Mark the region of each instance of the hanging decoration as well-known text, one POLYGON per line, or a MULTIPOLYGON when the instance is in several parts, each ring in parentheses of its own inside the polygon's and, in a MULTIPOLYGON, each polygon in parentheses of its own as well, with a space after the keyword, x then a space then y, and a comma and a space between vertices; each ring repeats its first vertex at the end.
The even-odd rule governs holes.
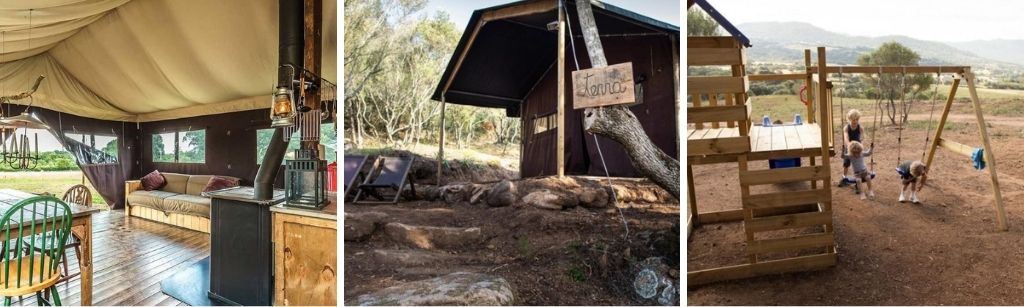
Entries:
MULTIPOLYGON (((30 140, 29 129, 38 129, 49 130, 48 126, 41 121, 34 113, 30 112, 33 104, 32 96, 40 86, 46 76, 39 76, 28 91, 13 95, 0 96, 0 105, 7 104, 9 109, 10 105, 16 100, 29 99, 27 106, 18 116, 0 113, 0 162, 18 170, 34 170, 40 160, 38 132, 30 140)), ((28 43, 31 47, 32 9, 29 10, 28 43)), ((0 35, 1 40, 5 35, 0 35)), ((5 45, 5 40, 0 43, 5 45)))

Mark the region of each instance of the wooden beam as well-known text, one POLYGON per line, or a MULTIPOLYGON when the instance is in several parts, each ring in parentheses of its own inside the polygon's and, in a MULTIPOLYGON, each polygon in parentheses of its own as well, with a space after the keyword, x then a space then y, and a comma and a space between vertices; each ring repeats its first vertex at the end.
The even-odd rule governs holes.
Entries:
MULTIPOLYGON (((669 35, 672 50, 673 70, 673 87, 674 109, 674 118, 678 120, 682 103, 679 82, 680 71, 679 70, 679 54, 678 37, 675 35, 669 35)), ((677 131, 675 141, 676 148, 681 148, 680 128, 677 128, 677 131)), ((682 127, 686 124, 681 125, 676 121, 676 127, 682 127)))
MULTIPOLYGON (((973 155, 973 151, 974 151, 976 147, 966 145, 958 142, 943 138, 940 138, 937 143, 939 147, 942 147, 948 149, 953 152, 969 158, 973 155)), ((987 158, 983 156, 983 160, 987 163, 987 158)))
MULTIPOLYGON (((881 73, 947 73, 951 74, 964 72, 969 70, 971 66, 842 66, 842 72, 845 74, 878 74, 881 68, 881 73)), ((824 66, 819 63, 819 67, 825 67, 825 73, 840 73, 840 66, 824 66)), ((818 74, 818 67, 807 67, 807 73, 812 74, 818 74)))
MULTIPOLYGON (((444 164, 444 155, 445 133, 445 114, 446 104, 445 100, 446 92, 442 90, 441 101, 439 145, 438 157, 437 174, 436 180, 437 182, 437 186, 441 186, 443 181, 442 180, 442 167, 444 164)), ((523 121, 524 123, 527 121, 523 121)))
POLYGON ((747 120, 751 105, 749 104, 745 104, 743 105, 734 105, 702 107, 693 107, 687 109, 687 122, 692 123, 701 122, 705 123, 710 122, 719 122, 742 121, 747 120))
MULTIPOLYGON (((932 163, 938 142, 941 138, 943 130, 947 121, 948 117, 953 101, 954 101, 961 78, 958 78, 953 80, 950 91, 945 104, 936 130, 928 149, 927 158, 925 164, 928 170, 932 170, 932 163)), ((927 179, 927 178, 928 177, 922 178, 922 186, 927 179)))
POLYGON ((757 209, 791 206, 798 204, 814 204, 825 201, 831 200, 831 195, 827 194, 821 189, 811 189, 813 190, 791 191, 752 195, 743 200, 745 206, 757 209))
POLYGON ((713 282, 746 278, 764 275, 815 270, 827 268, 836 265, 837 256, 834 252, 832 253, 796 257, 779 260, 764 261, 764 262, 752 264, 745 264, 688 272, 687 277, 687 281, 689 286, 712 283, 713 282))
POLYGON ((697 205, 695 186, 693 175, 692 165, 687 164, 687 180, 688 192, 689 214, 692 216, 693 226, 699 225, 700 221, 699 216, 697 205))
POLYGON ((556 9, 558 6, 557 0, 540 0, 519 5, 486 12, 481 16, 481 20, 485 22, 502 19, 535 14, 547 12, 556 9))
MULTIPOLYGON (((757 218, 796 214, 802 213, 815 212, 819 211, 817 203, 809 204, 794 205, 786 207, 780 207, 757 209, 753 209, 753 217, 757 218)), ((701 213, 696 217, 704 224, 709 224, 731 222, 744 220, 743 216, 747 209, 732 209, 729 210, 701 213)))
MULTIPOLYGON (((317 76, 313 78, 307 78, 306 73, 301 73, 301 84, 304 106, 314 110, 320 110, 320 91, 322 80, 321 74, 322 60, 322 0, 303 0, 303 29, 304 35, 303 58, 303 69, 317 76), (311 83, 309 87, 305 86, 307 81, 311 83)), ((301 148, 308 150, 319 150, 319 135, 305 135, 320 130, 300 129, 301 139, 301 148)))
POLYGON ((754 241, 753 244, 747 246, 747 254, 757 254, 773 252, 790 251, 794 251, 798 250, 825 246, 834 244, 834 234, 830 233, 822 233, 818 234, 806 235, 786 238, 771 239, 754 241))
POLYGON ((831 212, 809 212, 807 213, 801 213, 784 215, 767 217, 759 217, 750 222, 745 224, 745 228, 755 232, 778 230, 816 226, 823 225, 832 221, 831 212))
MULTIPOLYGON (((818 90, 819 88, 817 103, 818 108, 820 133, 822 163, 823 179, 824 183, 822 187, 826 195, 831 195, 831 187, 832 187, 830 163, 827 158, 830 153, 830 147, 832 131, 832 120, 829 115, 832 108, 831 101, 826 97, 829 97, 827 87, 828 81, 827 74, 818 74, 818 90)), ((832 218, 832 203, 830 199, 822 202, 823 213, 827 218, 824 224, 825 233, 832 233, 834 230, 832 218)), ((827 71, 828 67, 826 57, 826 47, 818 47, 817 51, 818 55, 818 68, 827 71)), ((834 245, 825 248, 835 254, 834 245)))
POLYGON ((746 185, 759 185, 818 180, 826 180, 829 175, 827 167, 827 162, 820 166, 809 166, 777 169, 757 170, 748 171, 740 173, 740 183, 746 185))
POLYGON ((744 54, 743 49, 735 48, 687 48, 687 65, 692 66, 732 65, 736 65, 745 63, 744 54))
POLYGON ((772 74, 750 75, 747 76, 749 80, 753 82, 758 81, 775 81, 798 80, 802 80, 806 79, 810 75, 803 73, 793 73, 791 74, 772 74))
POLYGON ((557 172, 558 177, 564 177, 565 171, 565 97, 565 79, 566 75, 565 48, 566 25, 564 9, 561 5, 558 5, 558 23, 557 57, 558 61, 557 74, 557 142, 556 156, 557 172))
POLYGON ((734 38, 730 36, 722 36, 718 37, 687 37, 687 48, 739 48, 741 47, 738 41, 734 38))
POLYGON ((986 165, 990 174, 992 187, 994 192, 994 203, 997 215, 997 223, 998 229, 1004 231, 1008 230, 1003 202, 1001 195, 996 168, 996 163, 987 131, 987 126, 983 116, 980 100, 978 97, 975 86, 975 75, 969 69, 964 73, 967 77, 968 90, 973 104, 977 122, 983 142, 984 152, 987 160, 986 165))
POLYGON ((699 92, 710 93, 729 94, 744 93, 748 91, 749 87, 749 83, 746 77, 687 77, 687 91, 694 93, 699 92))
MULTIPOLYGON (((804 85, 807 89, 807 96, 808 102, 806 105, 806 119, 808 123, 817 123, 817 119, 815 118, 814 107, 814 99, 816 95, 814 92, 815 87, 812 86, 813 82, 813 75, 808 72, 805 76, 805 83, 804 85)), ((811 68, 811 49, 805 49, 804 52, 805 64, 805 68, 811 68)))

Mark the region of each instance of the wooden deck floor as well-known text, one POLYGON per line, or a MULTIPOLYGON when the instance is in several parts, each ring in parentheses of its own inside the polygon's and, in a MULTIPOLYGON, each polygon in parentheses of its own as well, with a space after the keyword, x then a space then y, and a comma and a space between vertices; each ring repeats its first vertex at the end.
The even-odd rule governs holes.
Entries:
MULTIPOLYGON (((816 124, 805 124, 801 125, 772 126, 768 127, 752 126, 749 133, 750 150, 747 154, 749 160, 760 160, 789 157, 802 157, 814 155, 820 155, 821 139, 820 125, 816 124)), ((739 128, 710 128, 706 129, 689 129, 688 134, 688 140, 698 140, 735 137, 739 136, 739 128)), ((735 153, 718 157, 713 156, 707 157, 690 157, 691 163, 699 164, 731 162, 735 162, 735 153)))
MULTIPOLYGON (((208 234, 134 218, 126 226, 123 210, 97 212, 93 217, 94 257, 94 282, 93 305, 184 305, 179 301, 160 292, 160 281, 210 255, 210 238, 208 234)), ((58 285, 64 305, 80 305, 80 279, 77 277, 66 283, 58 285)), ((73 251, 68 250, 71 273, 77 272, 77 262, 73 255, 73 251)), ((35 305, 35 300, 26 296, 22 305, 35 305)))

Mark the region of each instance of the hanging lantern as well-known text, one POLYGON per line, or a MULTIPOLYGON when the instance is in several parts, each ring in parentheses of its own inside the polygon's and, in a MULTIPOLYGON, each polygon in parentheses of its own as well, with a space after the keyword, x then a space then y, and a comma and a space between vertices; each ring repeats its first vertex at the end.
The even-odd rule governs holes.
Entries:
POLYGON ((275 91, 273 95, 271 110, 271 127, 282 127, 294 125, 295 113, 295 104, 293 91, 287 87, 278 87, 275 91))

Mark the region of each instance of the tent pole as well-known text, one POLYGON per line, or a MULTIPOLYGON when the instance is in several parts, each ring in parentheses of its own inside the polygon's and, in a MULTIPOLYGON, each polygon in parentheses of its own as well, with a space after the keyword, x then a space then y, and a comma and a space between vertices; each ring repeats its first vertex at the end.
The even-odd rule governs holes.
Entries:
POLYGON ((565 129, 564 125, 565 113, 565 29, 566 25, 563 5, 560 0, 558 7, 559 22, 558 29, 558 56, 558 68, 557 73, 558 77, 557 86, 557 141, 556 150, 557 172, 559 177, 564 177, 565 159, 565 129))
POLYGON ((967 79, 968 89, 973 105, 984 147, 984 153, 986 160, 986 166, 989 170, 992 187, 994 191, 994 203, 996 208, 998 229, 1004 231, 1008 230, 1004 208, 996 170, 996 164, 989 137, 981 108, 980 101, 977 94, 974 81, 976 76, 969 69, 965 73, 967 79))
POLYGON ((441 99, 441 110, 440 123, 439 146, 438 156, 437 175, 437 185, 441 187, 442 181, 442 167, 444 159, 445 128, 445 115, 446 103, 445 99, 447 91, 442 92, 441 99))

